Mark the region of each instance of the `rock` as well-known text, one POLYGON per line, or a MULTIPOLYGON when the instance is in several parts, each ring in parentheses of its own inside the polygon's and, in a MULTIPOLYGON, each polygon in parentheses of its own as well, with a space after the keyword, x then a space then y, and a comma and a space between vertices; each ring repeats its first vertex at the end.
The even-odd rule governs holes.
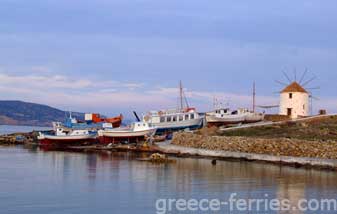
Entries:
POLYGON ((314 141, 302 140, 291 138, 292 139, 280 138, 260 138, 254 137, 220 136, 208 136, 189 133, 176 133, 172 140, 172 144, 188 147, 206 149, 210 150, 225 151, 238 152, 251 153, 272 155, 279 156, 309 157, 316 158, 320 158, 337 159, 337 142, 331 140, 323 142, 324 141, 314 141))

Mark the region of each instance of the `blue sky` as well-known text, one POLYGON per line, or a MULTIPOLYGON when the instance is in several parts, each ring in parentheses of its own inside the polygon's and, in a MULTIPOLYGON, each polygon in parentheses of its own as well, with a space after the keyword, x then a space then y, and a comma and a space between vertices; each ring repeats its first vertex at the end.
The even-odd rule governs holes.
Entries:
POLYGON ((337 72, 337 1, 285 0, 280 1, 260 0, 252 1, 226 0, 135 0, 131 1, 119 0, 0 0, 0 99, 17 99, 48 104, 65 109, 83 111, 96 111, 111 115, 121 112, 127 113, 134 109, 139 111, 176 106, 177 86, 179 79, 183 81, 192 104, 204 111, 211 108, 214 95, 234 106, 250 106, 252 81, 257 81, 258 104, 277 104, 279 96, 275 93, 282 87, 275 83, 275 79, 285 81, 282 73, 283 69, 292 76, 296 67, 299 76, 307 67, 309 71, 308 77, 318 76, 311 86, 321 86, 320 90, 313 92, 321 99, 315 102, 315 109, 324 108, 336 112, 337 104, 336 84, 337 72))

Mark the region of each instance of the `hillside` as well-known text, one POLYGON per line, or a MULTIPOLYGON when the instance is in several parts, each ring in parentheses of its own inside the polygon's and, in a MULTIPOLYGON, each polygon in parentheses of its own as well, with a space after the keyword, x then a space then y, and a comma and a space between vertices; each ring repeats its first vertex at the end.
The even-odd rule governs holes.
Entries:
MULTIPOLYGON (((56 121, 64 121, 66 112, 46 105, 44 105, 19 101, 0 101, 0 125, 20 125, 43 126, 51 126, 51 122, 56 121)), ((79 119, 83 119, 83 113, 73 113, 73 117, 74 116, 79 119)))
POLYGON ((319 141, 337 141, 337 116, 327 116, 322 118, 308 119, 307 121, 293 122, 286 122, 288 123, 274 125, 257 127, 246 128, 228 131, 224 132, 223 135, 228 136, 242 136, 247 137, 270 138, 284 138, 304 140, 319 141))

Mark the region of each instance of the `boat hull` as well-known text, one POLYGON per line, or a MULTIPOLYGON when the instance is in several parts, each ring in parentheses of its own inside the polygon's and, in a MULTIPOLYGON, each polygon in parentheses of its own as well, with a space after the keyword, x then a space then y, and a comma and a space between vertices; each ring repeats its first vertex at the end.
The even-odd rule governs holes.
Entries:
POLYGON ((241 116, 225 117, 224 118, 213 116, 215 115, 206 115, 206 119, 208 127, 209 126, 215 126, 230 125, 244 123, 245 119, 245 116, 241 116))
POLYGON ((157 127, 156 135, 161 135, 163 134, 172 132, 186 129, 195 130, 200 128, 203 126, 203 122, 204 118, 200 118, 192 120, 167 123, 152 123, 152 125, 157 127))
POLYGON ((222 117, 217 117, 213 115, 206 115, 206 118, 207 124, 209 127, 214 126, 222 126, 239 124, 244 123, 242 124, 251 123, 256 123, 264 120, 264 115, 262 114, 251 113, 249 114, 239 115, 233 116, 229 116, 221 118, 222 117))
POLYGON ((258 114, 252 113, 251 115, 247 115, 245 119, 245 123, 255 123, 263 121, 265 116, 264 114, 258 114))
POLYGON ((95 143, 97 140, 97 136, 95 135, 91 135, 89 136, 78 136, 74 137, 64 136, 48 136, 40 137, 38 140, 40 145, 58 145, 65 146, 76 145, 80 145, 84 143, 95 143))
POLYGON ((153 135, 156 131, 156 129, 149 129, 151 130, 133 131, 114 130, 110 130, 106 131, 106 130, 99 131, 99 141, 101 144, 120 143, 127 142, 125 143, 137 142, 135 143, 140 142, 146 140, 146 138, 153 135))

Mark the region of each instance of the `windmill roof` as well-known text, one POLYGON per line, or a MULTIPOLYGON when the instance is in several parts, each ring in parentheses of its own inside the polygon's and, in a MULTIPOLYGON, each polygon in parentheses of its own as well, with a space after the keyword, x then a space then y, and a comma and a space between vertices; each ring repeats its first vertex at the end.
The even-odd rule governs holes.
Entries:
POLYGON ((308 93, 299 83, 295 82, 293 82, 282 90, 281 93, 297 92, 305 93, 308 93))

